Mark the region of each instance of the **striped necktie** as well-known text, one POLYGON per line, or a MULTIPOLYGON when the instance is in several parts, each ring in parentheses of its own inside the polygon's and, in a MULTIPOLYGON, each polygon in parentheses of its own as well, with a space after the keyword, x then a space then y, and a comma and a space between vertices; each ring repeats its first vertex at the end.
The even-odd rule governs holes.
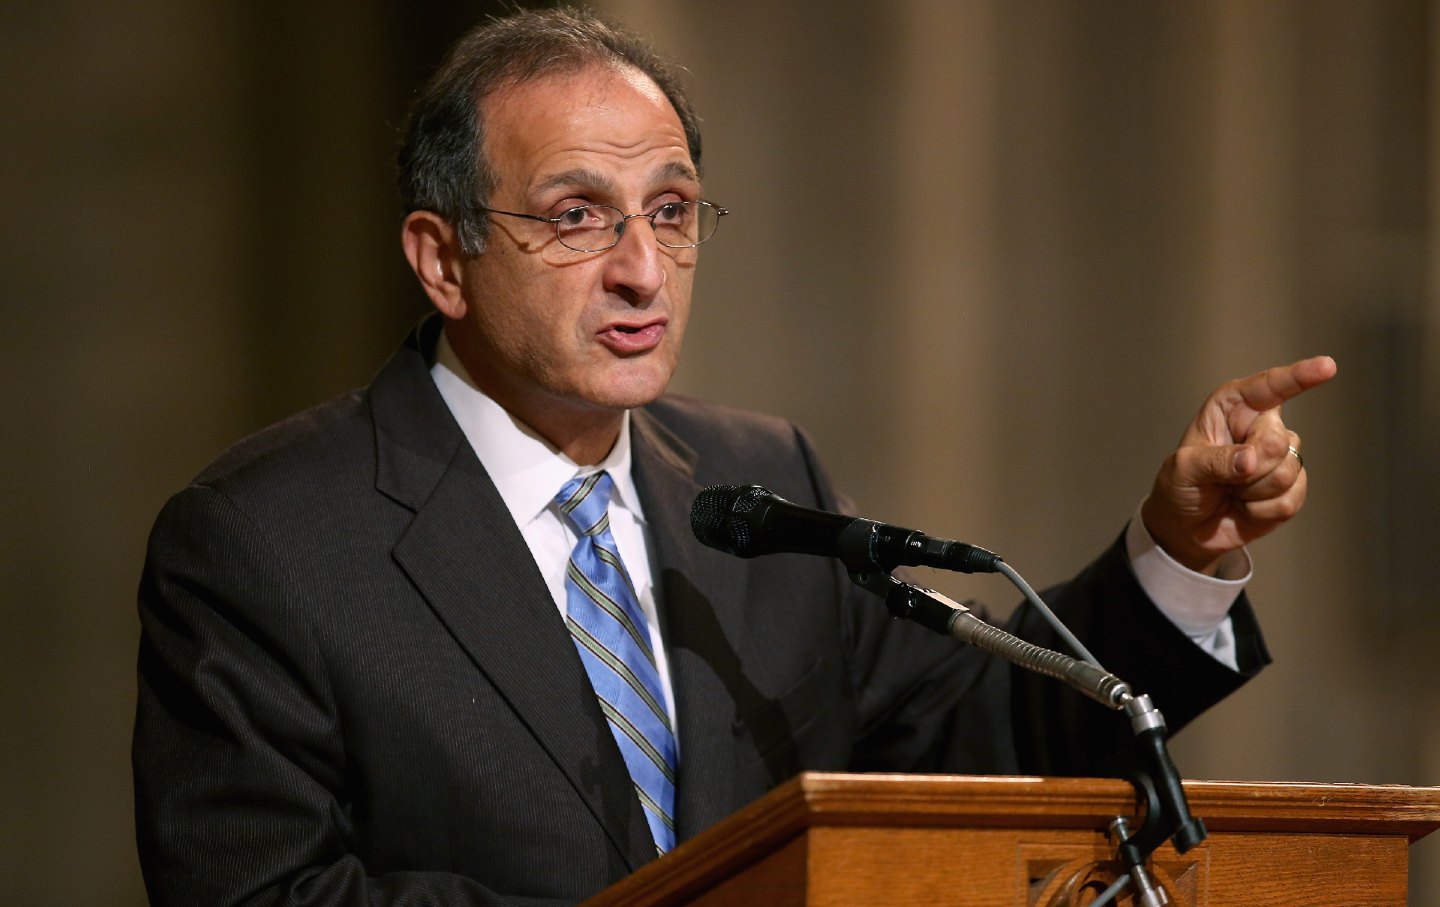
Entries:
POLYGON ((604 471, 569 481, 555 498, 562 514, 571 521, 579 536, 566 570, 567 624, 634 784, 660 855, 675 845, 674 817, 676 748, 647 627, 629 576, 619 557, 609 525, 608 508, 614 482, 604 471))

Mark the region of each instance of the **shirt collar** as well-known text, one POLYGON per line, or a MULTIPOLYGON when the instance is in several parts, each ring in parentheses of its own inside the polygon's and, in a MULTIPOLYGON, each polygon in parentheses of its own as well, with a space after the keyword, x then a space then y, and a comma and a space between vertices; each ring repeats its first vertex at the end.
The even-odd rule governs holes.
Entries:
POLYGON ((606 457, 596 466, 580 466, 499 405, 476 386, 442 330, 431 375, 441 395, 497 489, 516 524, 523 528, 543 513, 563 485, 572 478, 606 470, 614 482, 612 501, 629 510, 640 523, 645 519, 633 481, 629 411, 624 413, 618 439, 606 457))

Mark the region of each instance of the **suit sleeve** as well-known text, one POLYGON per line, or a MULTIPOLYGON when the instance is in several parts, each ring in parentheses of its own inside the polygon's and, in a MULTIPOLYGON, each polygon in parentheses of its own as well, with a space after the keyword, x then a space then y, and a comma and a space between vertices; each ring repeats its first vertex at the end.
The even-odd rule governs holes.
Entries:
MULTIPOLYGON (((853 770, 1094 776, 1121 773, 1131 733, 1126 719, 1050 678, 1037 675, 907 622, 893 620, 878 597, 853 586, 841 604, 860 730, 850 761, 853 770)), ((1072 580, 1043 593, 1047 603, 1107 669, 1129 683, 1137 693, 1148 693, 1164 714, 1172 733, 1240 686, 1270 661, 1248 600, 1242 596, 1231 611, 1242 671, 1226 668, 1183 635, 1146 596, 1130 569, 1122 537, 1072 580)), ((1011 632, 1037 645, 1066 652, 1066 646, 1033 607, 1021 604, 1006 625, 1011 632)), ((853 513, 847 502, 834 494, 804 434, 796 432, 801 449, 811 465, 817 507, 853 513)))
POLYGON ((443 872, 403 872, 371 877, 351 849, 345 797, 346 753, 334 698, 328 685, 322 652, 263 533, 223 493, 196 485, 175 497, 163 510, 152 533, 138 597, 142 632, 139 659, 139 694, 133 748, 138 850, 151 902, 156 905, 418 905, 540 905, 560 901, 503 897, 462 876, 443 872))
MULTIPOLYGON (((1174 733, 1257 674, 1270 660, 1248 598, 1243 595, 1230 609, 1240 670, 1235 671, 1216 660, 1183 634, 1146 596, 1130 568, 1122 536, 1074 579, 1043 594, 1046 602, 1106 668, 1127 682, 1136 694, 1149 694, 1166 718, 1169 733, 1174 733)), ((1014 669, 1010 701, 1016 744, 1027 772, 1063 775, 1118 773, 1125 764, 1125 750, 1132 736, 1124 715, 1108 709, 1049 679, 1014 669)), ((1026 605, 1016 611, 1010 623, 1012 632, 1047 648, 1067 650, 1037 610, 1026 605)))

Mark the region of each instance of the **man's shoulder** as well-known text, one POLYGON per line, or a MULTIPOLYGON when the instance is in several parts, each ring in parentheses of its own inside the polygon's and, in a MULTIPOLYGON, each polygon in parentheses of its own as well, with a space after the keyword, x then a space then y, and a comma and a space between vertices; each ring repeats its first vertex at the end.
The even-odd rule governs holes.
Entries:
POLYGON ((240 489, 251 485, 284 491, 300 482, 334 487, 337 481, 375 481, 378 450, 386 444, 423 456, 448 458, 460 434, 431 379, 426 347, 432 347, 439 324, 422 323, 381 368, 371 382, 277 422, 233 444, 200 473, 191 484, 240 489))
POLYGON ((311 485, 323 477, 337 478, 362 467, 373 476, 374 430, 364 389, 355 389, 284 419, 246 437, 230 446, 196 476, 192 484, 239 492, 248 488, 271 487, 282 492, 291 485, 311 485))
POLYGON ((376 494, 376 436, 365 391, 351 391, 269 426, 233 444, 167 500, 157 516, 149 537, 150 558, 163 562, 214 561, 228 563, 261 557, 257 552, 285 552, 281 560, 309 557, 335 557, 335 547, 354 537, 352 528, 379 526, 386 511, 383 497, 376 494))
POLYGON ((656 429, 650 430, 684 462, 694 481, 702 486, 716 484, 761 484, 793 500, 830 502, 829 483, 808 434, 795 423, 781 417, 675 395, 666 395, 644 409, 645 416, 656 429))

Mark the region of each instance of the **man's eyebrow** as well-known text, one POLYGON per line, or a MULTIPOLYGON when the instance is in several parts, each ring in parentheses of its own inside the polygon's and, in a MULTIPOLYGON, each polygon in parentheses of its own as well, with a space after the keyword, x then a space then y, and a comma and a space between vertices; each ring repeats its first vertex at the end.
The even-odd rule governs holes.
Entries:
POLYGON ((656 181, 679 180, 691 182, 698 184, 700 179, 691 165, 677 161, 672 161, 665 164, 656 172, 656 181))
POLYGON ((574 169, 552 175, 541 182, 533 190, 533 195, 540 195, 557 188, 575 188, 605 192, 612 192, 616 189, 614 181, 604 174, 588 169, 574 169))
MULTIPOLYGON (((578 168, 551 175, 540 182, 532 191, 532 196, 540 196, 558 188, 575 189, 603 193, 613 193, 618 190, 616 183, 608 176, 592 169, 578 168)), ((653 174, 652 181, 659 182, 677 180, 699 184, 698 175, 688 163, 673 160, 660 166, 653 174)))

